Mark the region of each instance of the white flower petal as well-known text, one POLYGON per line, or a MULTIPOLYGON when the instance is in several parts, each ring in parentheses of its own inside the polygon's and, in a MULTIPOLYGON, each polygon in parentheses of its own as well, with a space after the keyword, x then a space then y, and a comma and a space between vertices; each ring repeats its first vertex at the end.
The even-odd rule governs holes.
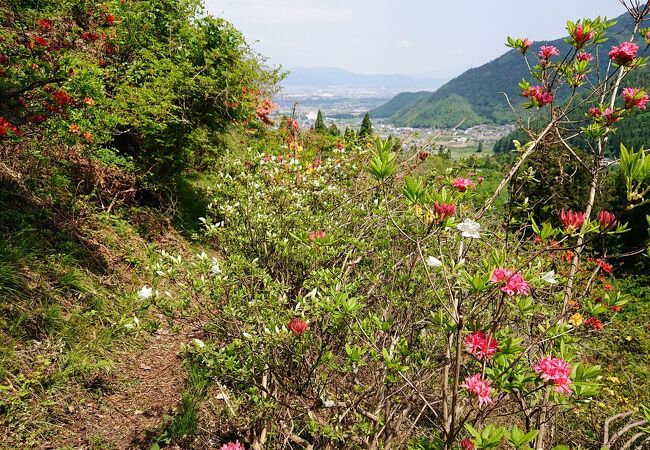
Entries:
POLYGON ((461 230, 461 236, 470 238, 474 238, 476 239, 480 238, 480 233, 479 231, 480 227, 479 223, 467 217, 465 220, 457 225, 457 229, 461 230))
POLYGON ((556 274, 555 273, 553 269, 542 276, 542 280, 550 284, 557 284, 556 274))
POLYGON ((138 293, 138 297, 142 299, 147 299, 151 297, 154 290, 146 285, 144 285, 138 293))
POLYGON ((429 256, 426 260, 426 264, 431 267, 441 267, 443 263, 442 262, 441 260, 433 256, 429 256))

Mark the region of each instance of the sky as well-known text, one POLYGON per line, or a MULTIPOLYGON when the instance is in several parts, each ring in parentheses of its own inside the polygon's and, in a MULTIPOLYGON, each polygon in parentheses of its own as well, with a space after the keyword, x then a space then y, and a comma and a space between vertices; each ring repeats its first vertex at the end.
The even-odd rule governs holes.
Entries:
POLYGON ((213 15, 226 18, 242 31, 253 48, 268 58, 270 63, 289 69, 295 67, 338 67, 354 72, 370 74, 388 73, 421 74, 444 77, 454 76, 471 67, 477 67, 499 56, 507 50, 504 43, 508 35, 515 37, 529 37, 533 40, 553 39, 566 35, 566 21, 586 17, 606 16, 611 19, 625 12, 618 0, 542 0, 534 3, 512 0, 466 1, 403 0, 206 0, 207 10, 213 15))

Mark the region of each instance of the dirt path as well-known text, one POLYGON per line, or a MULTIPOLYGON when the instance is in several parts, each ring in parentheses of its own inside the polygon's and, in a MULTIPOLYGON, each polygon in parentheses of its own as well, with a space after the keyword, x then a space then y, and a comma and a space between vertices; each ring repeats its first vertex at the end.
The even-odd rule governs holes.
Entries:
POLYGON ((149 449, 151 439, 159 434, 164 415, 173 415, 178 407, 185 382, 186 374, 178 354, 181 343, 186 343, 193 337, 190 329, 184 329, 175 332, 162 327, 155 334, 149 337, 141 350, 136 352, 125 352, 115 356, 116 366, 104 379, 97 380, 99 395, 89 394, 88 398, 81 400, 77 408, 74 407, 67 421, 68 425, 46 448, 71 447, 76 449, 103 448, 128 449, 149 449))

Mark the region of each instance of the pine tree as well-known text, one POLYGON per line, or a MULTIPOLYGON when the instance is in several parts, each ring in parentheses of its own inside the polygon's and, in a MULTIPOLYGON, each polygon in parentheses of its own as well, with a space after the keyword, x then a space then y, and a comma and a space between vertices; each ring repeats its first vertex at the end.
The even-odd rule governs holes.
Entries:
POLYGON ((318 110, 316 121, 314 126, 314 130, 318 133, 321 134, 325 134, 327 133, 327 129, 324 122, 322 114, 320 110, 318 110))
POLYGON ((476 151, 477 153, 481 153, 483 150, 483 142, 481 141, 479 141, 477 150, 476 151))
POLYGON ((331 136, 337 137, 341 135, 340 131, 336 125, 335 123, 332 123, 328 131, 331 136))
POLYGON ((344 140, 348 143, 353 143, 356 139, 355 131, 352 129, 348 127, 346 127, 344 134, 344 140))
POLYGON ((373 133, 373 128, 370 119, 369 113, 366 113, 363 119, 358 135, 359 139, 364 139, 368 137, 372 137, 373 133))

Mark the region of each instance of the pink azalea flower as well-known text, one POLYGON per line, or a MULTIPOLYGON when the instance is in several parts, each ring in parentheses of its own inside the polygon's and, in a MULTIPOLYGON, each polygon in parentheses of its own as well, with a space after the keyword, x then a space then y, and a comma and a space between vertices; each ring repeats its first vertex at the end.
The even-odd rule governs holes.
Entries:
POLYGON ((546 60, 550 59, 551 56, 559 56, 559 52, 556 46, 541 46, 540 49, 539 54, 538 54, 541 59, 546 60))
POLYGON ((482 379, 481 374, 477 374, 466 378, 463 384, 459 385, 468 390, 478 397, 479 401, 479 405, 481 406, 493 403, 493 399, 491 397, 491 386, 489 381, 482 379))
POLYGON ((510 269, 496 268, 489 282, 496 283, 500 283, 505 282, 505 283, 501 290, 509 296, 513 296, 517 294, 527 295, 531 292, 528 284, 523 277, 520 272, 513 273, 510 269))
POLYGON ((609 107, 608 106, 601 114, 604 119, 605 117, 606 123, 607 125, 611 125, 617 122, 620 118, 620 113, 614 109, 609 107))
POLYGON ((593 57, 591 53, 584 52, 580 51, 582 52, 578 52, 576 56, 576 59, 580 61, 590 61, 594 58, 593 57))
POLYGON ((235 442, 230 442, 223 445, 220 449, 221 450, 244 450, 244 447, 237 441, 235 442))
POLYGON ((584 213, 580 213, 572 211, 573 210, 565 211, 563 208, 560 213, 560 219, 567 232, 572 233, 576 231, 581 228, 585 221, 586 217, 584 213))
POLYGON ((598 107, 590 107, 588 110, 589 117, 590 116, 594 118, 599 117, 602 115, 602 112, 600 108, 598 107))
POLYGON ((526 37, 522 40, 522 44, 520 48, 520 51, 523 53, 521 54, 525 54, 530 47, 531 47, 533 43, 530 39, 526 37))
POLYGON ((542 107, 549 103, 553 101, 554 97, 552 93, 544 91, 544 89, 540 86, 531 86, 528 90, 524 91, 521 95, 528 98, 534 98, 537 102, 538 106, 542 107))
POLYGON ((648 99, 648 94, 644 90, 635 88, 625 88, 622 93, 624 100, 625 104, 625 108, 630 109, 635 107, 641 110, 645 110, 648 99))
POLYGON ((556 385, 555 391, 564 394, 571 394, 570 379, 571 369, 568 363, 563 359, 550 356, 542 358, 533 368, 534 372, 542 378, 545 382, 556 385))
POLYGON ((313 242, 313 241, 322 239, 326 236, 326 232, 323 230, 321 231, 311 231, 309 234, 309 235, 308 239, 313 242))
POLYGON ((608 54, 611 60, 618 65, 626 65, 633 61, 636 56, 639 46, 631 42, 623 42, 617 46, 613 46, 611 50, 608 54))
POLYGON ((457 189, 460 192, 464 192, 469 188, 473 188, 475 187, 475 183, 471 180, 466 178, 458 178, 453 181, 453 187, 457 189))
POLYGON ((277 108, 277 104, 272 103, 271 99, 267 98, 261 100, 256 109, 256 114, 259 119, 263 122, 267 124, 272 123, 268 117, 268 116, 273 110, 277 108))
POLYGON ((498 343, 495 337, 487 336, 483 331, 477 331, 465 337, 465 343, 467 352, 475 356, 480 360, 486 359, 490 359, 497 350, 498 348, 498 343))

